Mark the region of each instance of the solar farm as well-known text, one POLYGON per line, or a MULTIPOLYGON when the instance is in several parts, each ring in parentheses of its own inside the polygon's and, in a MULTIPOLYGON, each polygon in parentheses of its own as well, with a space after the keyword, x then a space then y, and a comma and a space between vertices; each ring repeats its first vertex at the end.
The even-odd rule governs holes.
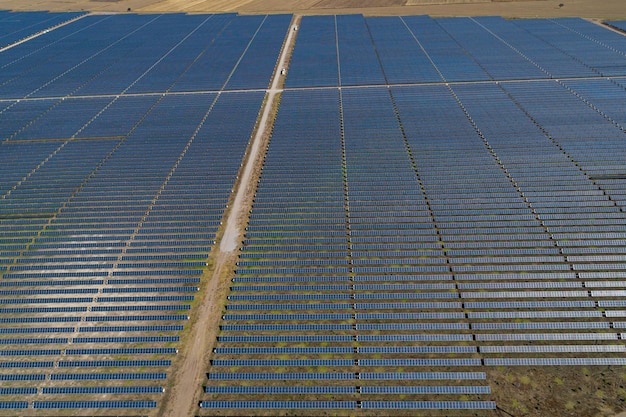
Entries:
POLYGON ((579 18, 509 20, 499 17, 366 16, 361 15, 111 14, 0 11, 0 384, 0 415, 45 416, 331 415, 396 416, 611 416, 626 410, 626 46, 626 21, 593 22, 579 18), (236 249, 223 246, 228 230, 235 230, 236 249))

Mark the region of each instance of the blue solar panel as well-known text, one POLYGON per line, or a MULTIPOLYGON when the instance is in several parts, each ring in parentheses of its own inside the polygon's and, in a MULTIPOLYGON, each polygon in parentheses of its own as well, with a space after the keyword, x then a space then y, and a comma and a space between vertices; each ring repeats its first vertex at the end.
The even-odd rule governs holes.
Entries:
POLYGON ((520 333, 498 334, 492 333, 494 334, 476 334, 475 336, 477 341, 495 341, 518 340, 530 341, 535 340, 551 341, 556 340, 618 340, 618 333, 520 333))
POLYGON ((359 379, 372 380, 394 380, 398 379, 421 380, 430 380, 451 379, 455 380, 460 379, 464 380, 467 379, 485 379, 487 375, 483 372, 391 372, 373 373, 363 372, 359 374, 359 379))
POLYGON ((214 353, 219 354, 350 354, 354 353, 354 349, 350 347, 311 347, 305 348, 289 347, 283 348, 275 347, 261 348, 263 347, 253 348, 235 347, 229 348, 223 347, 225 348, 218 348, 214 349, 214 353))
POLYGON ((368 409, 462 409, 496 409, 496 403, 492 401, 361 401, 361 408, 368 409))
POLYGON ((28 408, 29 403, 25 401, 4 401, 0 402, 0 408, 3 409, 24 409, 28 408))
POLYGON ((17 388, 0 388, 0 394, 5 395, 20 395, 37 394, 37 388, 19 387, 15 387, 17 388))
POLYGON ((84 14, 81 12, 50 13, 52 12, 32 12, 3 12, 0 16, 2 23, 2 29, 0 32, 0 44, 4 46, 8 45, 34 34, 44 31, 57 25, 74 19, 84 14))
POLYGON ((354 304, 339 304, 325 303, 323 304, 230 304, 226 306, 226 310, 329 310, 352 309, 354 304))
POLYGON ((336 86, 339 82, 335 16, 304 16, 301 20, 300 27, 298 31, 298 41, 294 49, 285 86, 290 87, 336 86))
POLYGON ((582 19, 561 19, 552 21, 535 19, 528 22, 520 22, 516 24, 532 34, 537 33, 548 43, 571 56, 579 62, 593 69, 595 73, 599 73, 606 76, 613 75, 624 75, 624 67, 617 64, 615 68, 615 57, 622 52, 615 48, 611 42, 610 37, 619 38, 615 34, 605 30, 598 30, 592 25, 586 25, 582 19))
POLYGON ((0 374, 0 381, 41 381, 45 380, 46 374, 0 374))
POLYGON ((72 344, 79 343, 134 343, 157 342, 178 342, 180 338, 179 336, 123 336, 119 337, 84 337, 78 338, 79 337, 72 338, 72 344))
POLYGON ((373 346, 369 347, 357 347, 357 353, 376 354, 388 353, 392 354, 397 353, 443 353, 441 354, 450 353, 474 353, 477 351, 475 347, 471 346, 386 346, 384 347, 373 346))
POLYGON ((295 380, 303 381, 306 380, 323 380, 330 379, 345 380, 356 379, 356 373, 314 373, 310 372, 306 373, 292 372, 290 373, 209 373, 207 378, 218 380, 295 380))
POLYGON ((163 367, 172 365, 170 360, 98 360, 88 361, 58 361, 58 367, 143 367, 148 366, 163 367))
POLYGON ((356 335, 356 341, 379 342, 397 342, 401 341, 405 342, 434 341, 471 341, 473 339, 471 334, 399 334, 395 335, 385 334, 380 335, 356 335))
POLYGON ((357 388, 348 386, 204 386, 204 393, 217 394, 353 394, 357 393, 357 388))
POLYGON ((370 84, 385 84, 385 79, 377 53, 371 39, 369 30, 365 18, 359 15, 347 15, 343 16, 336 16, 337 51, 340 80, 340 85, 344 86, 370 84))
POLYGON ((438 366, 480 366, 481 362, 480 359, 358 359, 358 366, 438 366))
POLYGON ((99 322, 122 321, 168 321, 189 320, 189 315, 127 315, 125 316, 88 316, 84 318, 84 321, 91 322, 99 322))
POLYGON ((7 334, 30 333, 72 333, 76 330, 72 327, 18 327, 12 328, 7 327, 3 328, 0 328, 0 334, 7 334))
POLYGON ((169 348, 157 347, 155 348, 110 348, 88 349, 66 349, 65 352, 66 355, 88 355, 111 354, 128 354, 132 355, 141 354, 176 354, 178 351, 174 348, 169 348))
POLYGON ((80 332, 138 332, 161 331, 181 331, 184 327, 181 325, 157 325, 153 326, 103 326, 81 327, 77 330, 80 332))
POLYGON ((486 366, 618 366, 626 364, 626 359, 622 358, 486 358, 484 361, 486 366))
POLYGON ((40 368, 38 367, 45 368, 50 368, 54 366, 54 362, 50 361, 32 361, 26 362, 25 360, 21 362, 0 362, 0 368, 40 368))
POLYGON ((221 317, 224 320, 252 320, 273 321, 296 320, 313 320, 317 321, 322 320, 335 320, 339 321, 344 320, 349 320, 353 318, 353 314, 227 314, 221 317))
POLYGON ((480 346, 480 352, 483 353, 556 353, 583 352, 587 353, 598 352, 602 353, 609 352, 626 352, 626 347, 622 345, 549 345, 547 346, 480 346))
MULTIPOLYGON (((592 344, 599 340, 620 340, 624 305, 626 224, 621 213, 626 197, 623 181, 623 78, 601 79, 595 75, 626 75, 624 39, 582 19, 508 21, 497 17, 462 18, 330 16, 304 17, 296 34, 289 15, 127 15, 89 16, 4 51, 0 90, 0 137, 4 140, 0 154, 0 261, 2 308, 3 335, 30 336, 2 338, 4 367, 92 367, 101 373, 51 374, 51 380, 164 380, 165 373, 107 373, 115 367, 171 367, 170 361, 140 355, 173 355, 184 327, 153 322, 187 320, 199 283, 250 139, 286 30, 297 37, 247 228, 212 364, 224 372, 209 372, 210 380, 291 380, 293 385, 206 387, 213 400, 236 394, 241 401, 203 401, 202 406, 288 408, 493 408, 491 402, 452 401, 468 394, 488 394, 488 386, 316 385, 323 380, 485 379, 484 373, 458 372, 454 368, 483 365, 474 353, 513 355, 579 353, 586 358, 488 358, 538 366, 619 364, 604 356, 624 350, 618 343, 592 344), (265 394, 337 394, 336 401, 246 401, 265 394), (400 395, 447 394, 450 401, 396 401, 400 395), (386 395, 385 401, 342 401, 345 394, 386 395), (387 372, 407 367, 450 367, 450 372, 387 372), (25 324, 83 321, 84 327, 30 327, 25 324), (60 361, 19 361, 23 356, 76 355, 60 361), (91 337, 61 338, 44 338, 43 334, 79 332, 91 337), (355 372, 293 372, 332 366, 355 372), (245 372, 263 366, 279 372, 245 372), (343 88, 298 89, 314 85, 343 88), (538 152, 529 160, 527 148, 538 152)), ((86 387, 45 387, 45 394, 133 394, 131 401, 36 401, 34 408, 152 407, 160 386, 95 386, 86 387)), ((4 22, 0 11, 0 42, 69 15, 34 14, 32 23, 21 29, 4 22)))
MULTIPOLYGON (((267 15, 263 20, 258 30, 233 73, 228 80, 226 87, 227 90, 239 89, 264 88, 268 86, 270 77, 276 63, 276 58, 281 47, 285 33, 288 29, 291 19, 291 15, 267 15)), ((244 24, 252 24, 242 19, 238 18, 244 24)))
POLYGON ((42 390, 42 394, 133 394, 156 393, 161 393, 165 391, 162 387, 154 386, 125 386, 121 387, 44 387, 42 390))
POLYGON ((432 82, 442 81, 441 77, 432 64, 415 35, 404 23, 401 17, 372 17, 367 19, 367 24, 388 83, 392 84, 399 83, 432 82))
POLYGON ((353 336, 345 335, 314 335, 274 336, 267 335, 269 336, 218 336, 218 341, 221 342, 349 342, 353 341, 353 336))
POLYGON ((263 409, 355 409, 357 405, 357 401, 201 401, 199 407, 204 408, 218 409, 223 408, 229 409, 232 408, 250 409, 248 408, 263 409))
POLYGON ((51 355, 61 355, 61 349, 52 349, 40 350, 28 349, 26 350, 0 350, 0 356, 30 356, 51 355))
POLYGON ((127 401, 33 401, 33 408, 38 409, 69 409, 84 408, 88 409, 131 408, 155 408, 157 404, 156 401, 131 401, 125 400, 127 401))
POLYGON ((489 74, 474 60, 467 53, 437 22, 437 20, 429 18, 425 16, 408 16, 401 18, 404 22, 419 41, 421 45, 428 54, 433 63, 441 73, 443 78, 447 81, 474 80, 486 80, 490 79, 489 74))
POLYGON ((361 394, 383 394, 387 395, 392 394, 475 394, 490 394, 491 392, 488 386, 363 386, 359 388, 361 394))
POLYGON ((378 324, 356 324, 356 330, 374 330, 378 331, 381 330, 394 331, 417 330, 465 330, 470 328, 468 324, 464 323, 382 323, 378 324))
POLYGON ((334 359, 295 359, 291 360, 271 359, 262 360, 262 359, 257 360, 251 359, 249 360, 245 359, 236 359, 232 360, 212 360, 211 363, 214 366, 292 366, 352 366, 356 363, 352 360, 334 359))
POLYGON ((74 374, 53 374, 49 375, 51 380, 160 380, 166 378, 166 373, 104 373, 74 374))

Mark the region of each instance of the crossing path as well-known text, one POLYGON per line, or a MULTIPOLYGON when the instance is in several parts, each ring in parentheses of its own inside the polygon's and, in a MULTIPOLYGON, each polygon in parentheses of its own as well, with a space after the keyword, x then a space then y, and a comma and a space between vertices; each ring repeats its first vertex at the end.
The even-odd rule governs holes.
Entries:
POLYGON ((263 145, 271 130, 273 121, 271 117, 276 106, 277 95, 283 90, 279 86, 283 75, 281 70, 287 67, 289 57, 293 48, 295 29, 299 23, 299 16, 294 16, 276 67, 261 113, 261 117, 255 134, 249 147, 249 151, 240 170, 240 176, 234 191, 235 196, 231 205, 219 246, 214 257, 213 274, 209 277, 203 298, 197 308, 196 315, 189 333, 188 348, 181 352, 182 357, 177 372, 172 379, 161 403, 162 405, 159 415, 165 415, 171 417, 187 417, 195 414, 202 384, 205 374, 211 347, 217 335, 219 320, 214 319, 221 313, 223 300, 228 289, 228 278, 225 271, 236 262, 236 250, 240 245, 242 237, 240 224, 244 224, 256 183, 252 178, 262 162, 263 145))

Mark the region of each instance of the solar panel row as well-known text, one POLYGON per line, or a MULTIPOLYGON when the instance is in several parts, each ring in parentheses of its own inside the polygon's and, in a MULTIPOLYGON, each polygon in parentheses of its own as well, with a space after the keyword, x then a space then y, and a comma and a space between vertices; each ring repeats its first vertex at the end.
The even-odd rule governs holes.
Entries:
MULTIPOLYGON (((317 379, 403 379, 471 375, 462 371, 447 375, 436 369, 501 364, 591 365, 620 364, 618 344, 624 324, 609 317, 622 317, 624 271, 621 249, 626 241, 622 212, 623 80, 548 80, 553 77, 625 75, 623 39, 588 22, 572 19, 509 21, 497 18, 432 19, 425 17, 366 18, 359 16, 303 17, 286 83, 286 87, 340 86, 344 88, 284 91, 257 192, 227 310, 256 313, 224 316, 213 365, 239 367, 220 371, 220 379, 270 379, 283 374, 317 379), (498 344, 494 352, 476 342, 486 341, 539 341, 549 358, 529 358, 513 344, 498 344), (243 372, 249 366, 279 366, 278 373, 243 372), (351 85, 437 83, 356 89, 351 85), (376 366, 390 372, 359 373, 360 366, 376 366), (439 84, 443 82, 500 80, 500 83, 439 84), (405 366, 415 367, 415 373, 394 372, 405 366), (596 349, 584 347, 589 340, 601 341, 596 349), (341 352, 342 359, 328 359, 328 352, 341 352), (347 372, 335 373, 329 366, 348 367, 347 372), (537 157, 528 162, 528 148, 536 150, 537 157), (582 350, 589 358, 570 357, 582 350)), ((106 333, 103 337, 2 339, 5 344, 59 344, 51 349, 5 349, 5 354, 38 354, 133 355, 124 360, 108 357, 73 361, 3 362, 2 367, 41 367, 54 380, 163 379, 164 373, 108 373, 115 366, 171 366, 161 355, 172 354, 182 325, 112 326, 106 322, 138 320, 170 321, 188 319, 173 302, 192 301, 201 276, 263 99, 263 91, 233 92, 238 89, 265 89, 291 16, 179 15, 91 15, 3 52, 0 75, 0 194, 0 269, 6 314, 31 314, 4 320, 21 325, 2 329, 3 334, 67 332, 106 333), (93 323, 89 327, 27 327, 22 324, 79 319, 93 323), (68 368, 96 367, 94 373, 53 374, 53 366, 68 368), (65 349, 68 341, 106 346, 65 349), (81 304, 76 311, 36 305, 81 304), (99 295, 91 297, 40 297, 60 293, 99 295), (127 311, 161 310, 166 314, 128 315, 127 311), (148 348, 116 345, 146 342, 157 344, 148 348), (47 316, 50 312, 77 314, 72 317, 47 316), (137 292, 155 295, 99 296, 137 292), (148 361, 134 355, 157 354, 148 361)), ((201 407, 270 408, 494 408, 486 387, 460 385, 450 378, 443 387, 365 387, 374 394, 409 395, 408 401, 285 401, 248 401, 243 391, 241 401, 202 401, 201 407), (464 401, 421 401, 419 396, 438 390, 464 401)), ((153 396, 130 401, 35 401, 34 408, 154 408, 153 396)), ((323 395, 325 384, 281 388, 323 395)), ((80 394, 112 393, 118 388, 101 383, 80 394)), ((208 391, 224 389, 209 383, 208 391)))
MULTIPOLYGON (((591 23, 573 19, 525 19, 521 21, 506 20, 500 17, 432 18, 425 16, 389 17, 365 17, 351 16, 303 16, 298 40, 286 85, 290 88, 303 87, 396 84, 448 81, 473 81, 608 76, 625 75, 626 66, 617 64, 626 49, 620 36, 596 27, 591 23)), ((618 28, 620 22, 611 22, 618 28)))
MULTIPOLYGON (((246 409, 250 408, 279 409, 343 409, 347 408, 352 409, 357 409, 357 401, 244 401, 203 401, 199 404, 201 408, 209 408, 213 409, 218 408, 239 408, 246 409)), ((495 402, 483 401, 389 401, 363 401, 358 404, 358 408, 373 409, 440 409, 444 410, 453 409, 495 409, 495 402)))
MULTIPOLYGON (((89 15, 1 53, 0 134, 2 140, 0 156, 0 272, 2 279, 4 333, 34 336, 2 338, 3 368, 41 367, 53 382, 44 394, 66 395, 79 394, 86 400, 131 392, 134 401, 40 401, 29 405, 36 408, 154 408, 162 389, 113 386, 118 380, 165 379, 166 373, 110 373, 117 367, 151 367, 167 370, 183 327, 169 323, 190 318, 175 312, 189 309, 202 274, 255 122, 265 92, 259 91, 233 92, 238 89, 266 88, 291 16, 179 15, 89 15), (47 361, 23 362, 14 359, 44 355, 69 374, 55 374, 47 361), (73 327, 34 327, 29 323, 88 322, 92 325, 73 327), (94 380, 94 387, 68 390, 63 380, 94 380), (154 325, 139 326, 111 325, 121 321, 151 321, 154 325), (82 337, 50 338, 43 334, 80 332, 82 337), (62 294, 89 294, 95 297, 70 297, 62 294), (128 313, 134 311, 155 311, 154 315, 128 313), (36 349, 42 343, 55 349, 36 349), (83 360, 64 360, 68 354, 83 360), (29 345, 29 349, 15 349, 15 345, 29 345), (68 343, 85 347, 68 349, 68 343), (230 90, 222 95, 207 92, 230 90), (189 94, 163 94, 176 91, 189 94)), ((79 14, 65 14, 58 17, 72 18, 79 14)), ((8 22, 1 26, 11 35, 8 22)))
MULTIPOLYGON (((586 232, 611 233, 616 240, 624 219, 612 202, 576 165, 541 122, 536 119, 508 86, 521 86, 528 92, 543 89, 548 82, 566 92, 565 81, 510 82, 353 89, 346 87, 360 76, 369 84, 472 80, 542 79, 567 76, 595 76, 598 72, 589 50, 574 58, 565 46, 515 22, 496 18, 431 19, 426 17, 372 18, 327 16, 303 19, 286 87, 341 85, 342 90, 285 91, 255 198, 241 256, 226 307, 231 312, 246 310, 252 314, 224 314, 213 365, 236 364, 251 366, 268 363, 271 354, 289 354, 293 362, 280 362, 286 366, 312 362, 328 350, 319 344, 338 341, 342 357, 355 359, 359 366, 405 367, 480 366, 484 363, 469 356, 474 352, 519 356, 534 352, 507 345, 492 348, 471 344, 482 340, 541 341, 537 349, 545 354, 593 353, 596 364, 619 351, 619 334, 610 331, 621 323, 610 322, 598 308, 598 297, 621 297, 620 280, 598 281, 609 270, 620 270, 622 240, 613 243, 615 257, 582 257, 579 248, 602 247, 606 235, 593 236, 596 241, 564 251, 586 232), (601 341, 598 348, 557 345, 559 339, 577 343, 587 340, 601 341), (442 302, 414 303, 413 298, 461 298, 463 303, 442 302), (309 102, 307 117, 321 125, 315 128, 303 120, 297 103, 309 102), (307 343, 311 347, 277 348, 267 346, 276 342, 307 343), (393 298, 396 302, 346 303, 339 300, 381 300, 393 298), (372 60, 368 69, 356 70, 351 62, 372 60), (540 149, 540 154, 529 162, 525 149, 540 149), (406 358, 406 354, 433 354, 431 358, 406 358), (348 313, 368 308, 370 315, 348 313), (348 281, 386 282, 357 285, 348 281), (264 334, 251 336, 242 333, 255 330, 264 334), (407 344, 419 341, 429 345, 416 347, 407 344), (440 359, 442 354, 455 354, 455 358, 440 359), (376 78, 380 66, 386 79, 376 78), (551 333, 528 333, 539 328, 551 333), (516 333, 497 334, 504 328, 516 333), (511 317, 529 321, 512 323, 511 317), (450 317, 460 322, 444 323, 450 317), (370 53, 373 45, 378 61, 370 53)), ((568 34, 572 43, 586 44, 594 29, 589 26, 568 34)), ((220 379, 248 378, 238 371, 216 373, 220 379)), ((550 21, 553 32, 564 31, 565 21, 550 21)), ((607 113, 617 107, 617 99, 606 102, 607 113)), ((605 128, 612 123, 606 118, 595 125, 605 128)), ((408 401, 402 407, 418 406, 419 402, 408 401)), ((608 94, 597 92, 598 103, 608 94)), ((222 389, 210 384, 209 392, 222 389)), ((232 406, 248 407, 243 401, 232 406)))
POLYGON ((84 15, 84 12, 62 12, 64 13, 39 11, 15 12, 2 10, 0 13, 0 21, 2 24, 0 31, 0 47, 13 44, 28 37, 52 28, 66 22, 84 15))
POLYGON ((464 394, 490 394, 489 387, 481 386, 374 386, 364 386, 360 387, 346 386, 240 386, 207 386, 203 392, 213 394, 358 394, 464 394))

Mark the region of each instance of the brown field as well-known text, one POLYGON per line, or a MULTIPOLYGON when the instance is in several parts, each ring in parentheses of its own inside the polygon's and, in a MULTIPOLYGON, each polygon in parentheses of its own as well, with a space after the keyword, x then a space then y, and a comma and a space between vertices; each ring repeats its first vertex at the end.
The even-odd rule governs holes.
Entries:
POLYGON ((33 0, 26 2, 19 0, 0 0, 0 9, 11 10, 36 10, 69 11, 82 10, 96 12, 125 12, 129 9, 134 12, 156 13, 167 12, 205 13, 224 12, 236 12, 244 14, 273 13, 320 14, 341 14, 360 13, 366 15, 429 15, 434 17, 441 16, 465 16, 496 15, 513 18, 552 17, 569 17, 573 16, 602 19, 626 19, 626 7, 623 0, 389 0, 294 0, 287 2, 283 0, 33 0))

